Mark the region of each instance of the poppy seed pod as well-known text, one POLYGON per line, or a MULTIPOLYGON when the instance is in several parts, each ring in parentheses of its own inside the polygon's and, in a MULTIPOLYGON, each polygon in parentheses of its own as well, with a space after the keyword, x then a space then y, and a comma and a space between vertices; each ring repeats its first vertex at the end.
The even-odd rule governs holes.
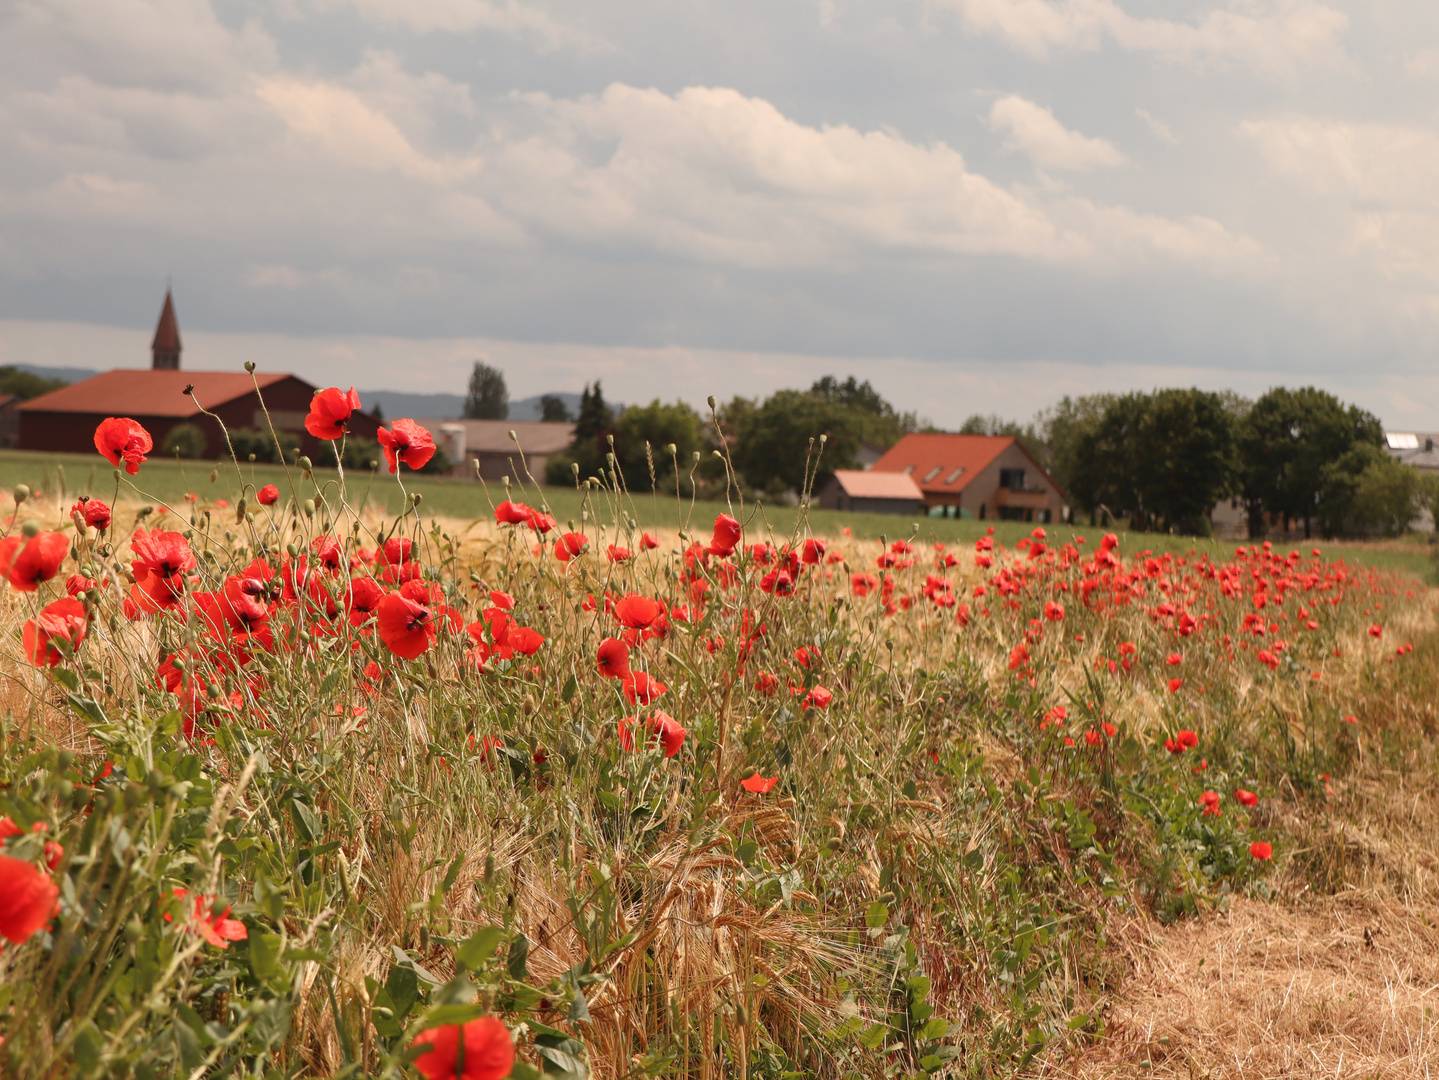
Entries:
POLYGON ((31 496, 31 491, 28 485, 20 484, 15 487, 13 491, 13 496, 17 506, 27 500, 31 496))
POLYGON ((244 367, 247 373, 254 373, 256 366, 253 361, 248 361, 244 363, 244 367))

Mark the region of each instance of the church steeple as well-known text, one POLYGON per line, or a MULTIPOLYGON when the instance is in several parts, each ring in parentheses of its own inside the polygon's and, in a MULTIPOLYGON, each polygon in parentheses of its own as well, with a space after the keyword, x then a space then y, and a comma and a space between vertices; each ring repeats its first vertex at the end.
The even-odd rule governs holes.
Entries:
POLYGON ((168 288, 165 300, 152 344, 152 368, 158 370, 178 370, 180 366, 180 357, 182 346, 170 290, 168 288))

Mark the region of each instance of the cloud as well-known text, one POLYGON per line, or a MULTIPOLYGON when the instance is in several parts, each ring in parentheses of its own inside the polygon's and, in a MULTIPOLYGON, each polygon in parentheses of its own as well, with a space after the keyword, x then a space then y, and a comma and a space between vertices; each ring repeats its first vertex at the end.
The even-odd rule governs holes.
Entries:
POLYGON ((603 50, 606 46, 602 39, 571 25, 559 22, 537 7, 512 0, 362 0, 317 0, 315 6, 319 11, 352 10, 369 22, 384 28, 400 27, 416 34, 467 34, 479 31, 489 31, 535 40, 542 51, 551 51, 568 46, 590 51, 603 50))
POLYGON ((1126 51, 1151 54, 1168 62, 1195 65, 1234 63, 1268 78, 1286 79, 1317 70, 1324 71, 1350 66, 1339 39, 1349 26, 1345 13, 1311 0, 1236 0, 1229 9, 1210 9, 1193 23, 1131 16, 1113 0, 929 0, 935 6, 954 11, 971 31, 999 36, 1017 50, 1040 59, 1060 50, 1096 51, 1107 41, 1126 51))
POLYGON ((995 101, 988 116, 988 123, 992 130, 1007 134, 1006 146, 1024 153, 1041 168, 1082 172, 1104 167, 1114 167, 1125 163, 1126 157, 1106 139, 1089 137, 1066 128, 1055 118, 1051 110, 1016 95, 1010 95, 995 101))
POLYGON ((1156 137, 1162 141, 1171 145, 1178 145, 1179 139, 1168 125, 1153 116, 1145 108, 1136 108, 1136 115, 1140 117, 1150 129, 1156 137))

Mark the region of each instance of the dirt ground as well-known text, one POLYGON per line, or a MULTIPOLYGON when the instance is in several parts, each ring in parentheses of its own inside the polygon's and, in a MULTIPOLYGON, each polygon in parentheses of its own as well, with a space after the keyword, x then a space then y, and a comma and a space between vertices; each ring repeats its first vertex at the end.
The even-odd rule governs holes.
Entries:
POLYGON ((1048 1075, 1083 1080, 1135 1076, 1260 1080, 1271 1078, 1439 1078, 1439 1043, 1434 1035, 1439 1004, 1439 911, 1432 904, 1413 908, 1374 894, 1349 892, 1336 897, 1272 904, 1243 899, 1212 920, 1193 920, 1157 930, 1108 1016, 1106 1036, 1095 1046, 1048 1075))

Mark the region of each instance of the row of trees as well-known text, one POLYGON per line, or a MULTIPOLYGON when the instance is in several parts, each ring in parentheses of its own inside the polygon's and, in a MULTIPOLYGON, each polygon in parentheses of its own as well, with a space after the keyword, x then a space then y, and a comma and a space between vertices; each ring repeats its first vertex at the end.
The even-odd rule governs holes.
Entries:
POLYGON ((1302 527, 1305 536, 1403 531, 1421 508, 1434 505, 1439 483, 1394 459, 1384 449, 1382 426, 1376 416, 1312 387, 1295 390, 1277 387, 1252 402, 1233 394, 1177 389, 1068 398, 1039 416, 1025 433, 1080 512, 1128 518, 1134 527, 1203 534, 1209 531, 1208 511, 1221 500, 1236 499, 1245 507, 1251 536, 1302 527))
POLYGON ((723 438, 743 486, 773 495, 803 488, 809 439, 823 433, 826 437, 821 463, 825 469, 856 467, 863 442, 886 448, 920 425, 914 413, 899 413, 868 383, 825 376, 806 390, 780 390, 762 400, 736 396, 705 418, 685 403, 664 404, 657 400, 617 412, 604 401, 599 382, 583 389, 573 441, 566 454, 552 455, 546 468, 549 483, 572 483, 576 464, 582 477, 599 475, 612 452, 625 483, 633 490, 649 490, 652 482, 664 489, 673 488, 677 467, 681 489, 705 491, 723 483, 723 467, 713 453, 723 438))

